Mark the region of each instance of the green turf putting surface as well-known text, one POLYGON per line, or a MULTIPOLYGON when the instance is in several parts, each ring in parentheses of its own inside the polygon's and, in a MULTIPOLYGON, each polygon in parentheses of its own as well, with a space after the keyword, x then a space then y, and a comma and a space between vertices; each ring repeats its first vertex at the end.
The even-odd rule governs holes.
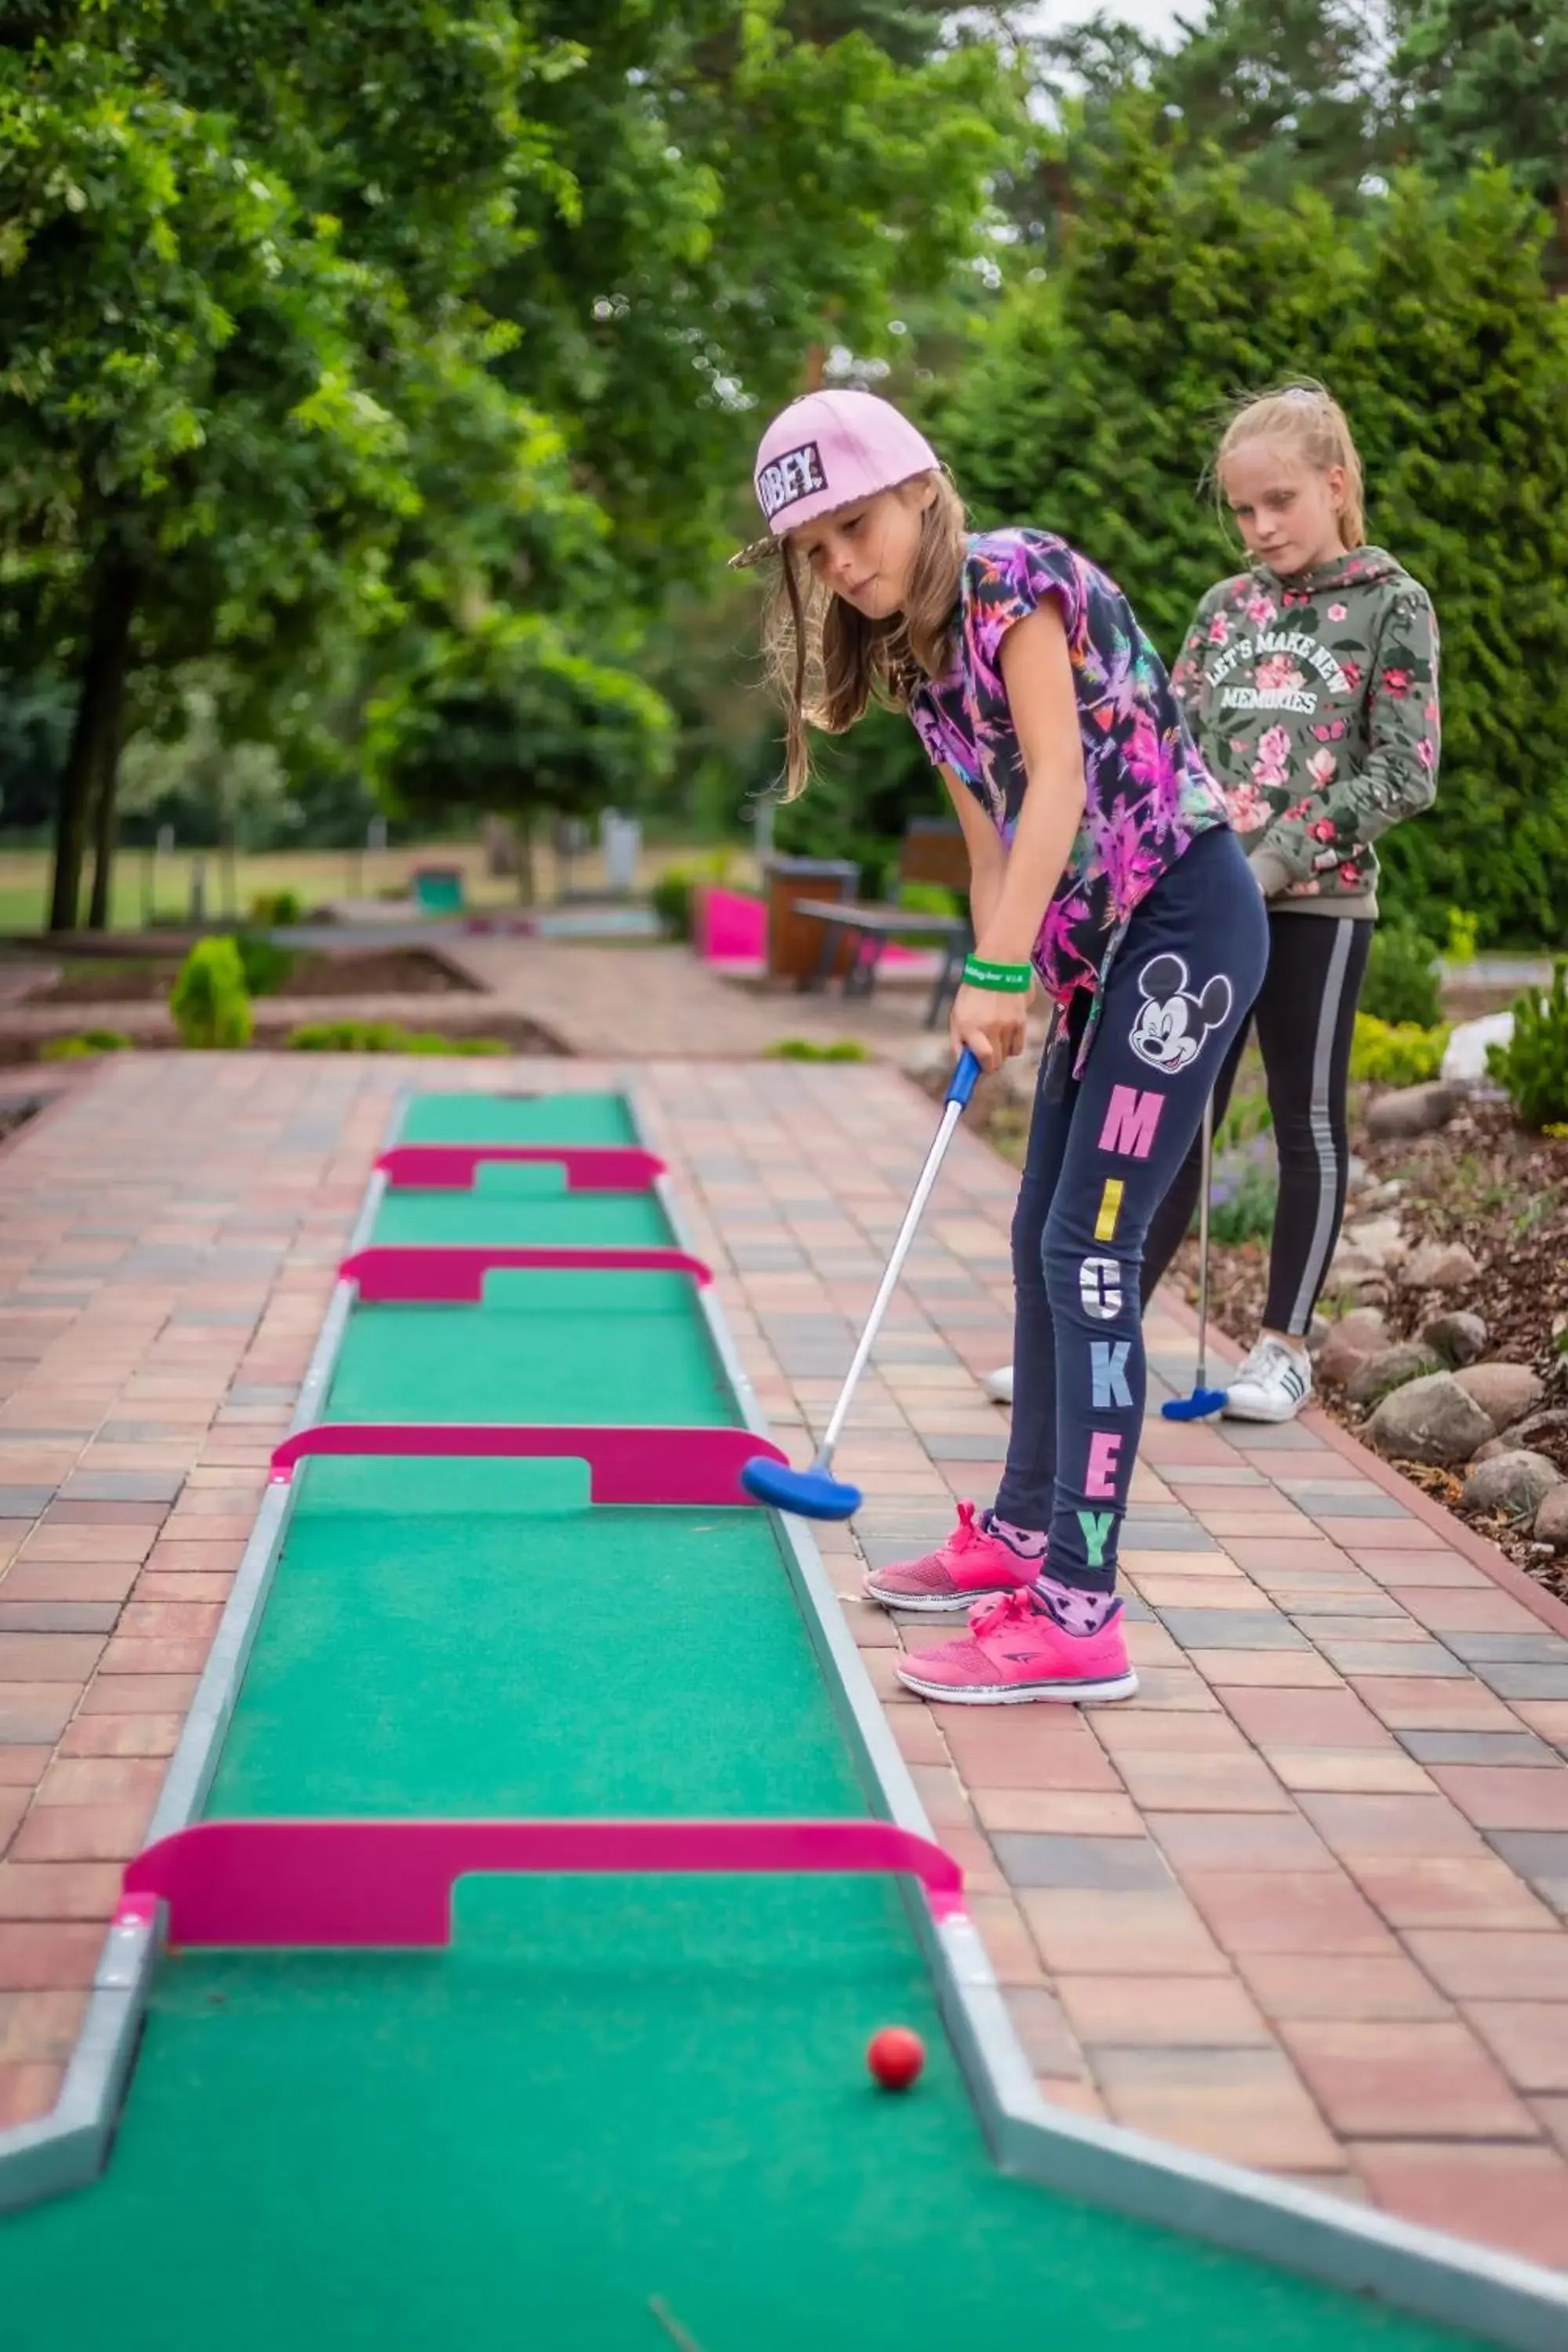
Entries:
POLYGON ((617 1423, 732 1424, 737 1417, 732 1395, 693 1302, 690 1277, 664 1272, 554 1272, 501 1270, 488 1277, 484 1306, 371 1306, 353 1315, 330 1389, 325 1418, 617 1423))
POLYGON ((396 1139, 410 1143, 465 1143, 626 1145, 637 1141, 627 1102, 620 1094, 569 1091, 529 1096, 472 1096, 451 1092, 423 1094, 409 1098, 396 1139))
POLYGON ((586 1505, 586 1471, 572 1463, 315 1460, 297 1474, 304 1482, 207 1811, 223 1814, 836 1814, 866 1811, 766 1515, 758 1509, 595 1509, 586 1505))
POLYGON ((476 1883, 466 1891, 452 1951, 406 1959, 185 1958, 165 1966, 110 2173, 78 2198, 0 2224, 0 2287, 16 2352, 57 2352, 98 2340, 126 2352, 331 2346, 333 2352, 670 2352, 650 2305, 657 2296, 703 2352, 1454 2352, 1455 2337, 1005 2179, 991 2168, 895 1896, 862 1883, 557 1881, 476 1883), (889 2018, 915 2025, 931 2053, 921 2085, 902 2100, 877 2094, 861 2068, 865 2040, 889 2018))
POLYGON ((398 1190, 386 1192, 376 1213, 370 1239, 376 1244, 414 1244, 581 1246, 671 1246, 673 1239, 668 1221, 655 1193, 568 1192, 559 1167, 492 1164, 479 1168, 473 1191, 398 1190))

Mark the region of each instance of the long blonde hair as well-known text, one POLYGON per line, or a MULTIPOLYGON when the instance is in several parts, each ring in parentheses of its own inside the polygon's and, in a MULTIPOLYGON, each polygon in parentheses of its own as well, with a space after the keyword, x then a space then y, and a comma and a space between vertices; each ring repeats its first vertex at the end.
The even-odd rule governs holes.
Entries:
POLYGON ((1307 378, 1275 391, 1247 397, 1232 415, 1222 435, 1213 467, 1216 498, 1221 488, 1220 478, 1226 461, 1243 444, 1268 437, 1290 441, 1314 469, 1323 473, 1336 466, 1345 470, 1346 488, 1340 519, 1342 534, 1347 551, 1363 543, 1365 537, 1363 467, 1347 418, 1340 405, 1321 383, 1307 378))
POLYGON ((914 478, 935 492, 924 511, 906 609, 881 621, 868 620, 804 571, 786 538, 781 545, 763 618, 763 645, 770 682, 784 708, 785 719, 785 802, 798 798, 809 782, 811 763, 808 727, 837 735, 856 724, 872 701, 903 709, 920 677, 942 677, 951 662, 952 625, 966 548, 967 517, 956 488, 944 471, 914 478))

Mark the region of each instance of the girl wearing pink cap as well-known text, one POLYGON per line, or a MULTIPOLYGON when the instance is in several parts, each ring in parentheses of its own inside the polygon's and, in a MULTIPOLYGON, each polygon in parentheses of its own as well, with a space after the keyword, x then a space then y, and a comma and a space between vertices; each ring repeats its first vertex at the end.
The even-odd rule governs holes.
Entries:
POLYGON ((797 400, 763 436, 754 476, 769 534, 735 560, 776 563, 766 640, 785 712, 788 796, 809 781, 809 729, 844 732, 875 698, 906 709, 951 796, 969 849, 975 947, 952 1012, 952 1039, 993 1069, 1024 1045, 1026 1004, 1037 979, 1055 1004, 1012 1234, 1016 1298, 1012 1438, 994 1506, 978 1517, 969 1503, 937 1552, 868 1577, 868 1595, 890 1609, 970 1615, 963 1638, 901 1658, 900 1679, 923 1696, 978 1704, 1121 1699, 1136 1691, 1115 1588, 1118 1545, 1142 1425, 1146 1379, 1140 1327, 1140 1271, 1148 1224, 1198 1132, 1205 1097, 1258 991, 1268 946, 1263 899, 1157 656, 1117 585, 1054 534, 1025 528, 970 534, 957 492, 925 438, 891 405, 864 392, 832 391, 797 400))

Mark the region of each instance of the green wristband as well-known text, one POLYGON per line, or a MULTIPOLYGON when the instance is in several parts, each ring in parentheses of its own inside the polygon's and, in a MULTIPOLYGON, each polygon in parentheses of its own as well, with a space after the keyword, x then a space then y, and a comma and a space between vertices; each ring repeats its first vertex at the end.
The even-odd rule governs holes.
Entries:
POLYGON ((1006 964, 989 961, 972 954, 966 959, 963 971, 963 984, 997 992, 1026 993, 1031 987, 1035 977, 1031 964, 1006 964))

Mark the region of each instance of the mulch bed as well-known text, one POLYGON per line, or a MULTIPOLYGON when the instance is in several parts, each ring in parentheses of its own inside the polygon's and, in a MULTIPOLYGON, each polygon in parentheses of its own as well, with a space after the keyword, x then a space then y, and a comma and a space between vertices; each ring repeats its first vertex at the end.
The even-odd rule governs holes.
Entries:
MULTIPOLYGON (((431 950, 416 948, 375 948, 340 950, 298 950, 289 975, 268 994, 285 999, 353 998, 375 995, 481 993, 479 985, 431 950)), ((56 981, 14 1000, 28 1005, 140 1003, 167 999, 181 969, 180 958, 140 957, 133 959, 73 959, 56 981)))
MULTIPOLYGON (((499 1040, 511 1055, 549 1058, 568 1056, 571 1050, 554 1033, 525 1017, 479 1010, 458 1020, 451 1013, 431 1015, 428 1025, 399 1018, 400 1026, 457 1041, 468 1036, 499 1040)), ((0 1033, 0 1067, 30 1065, 41 1060, 42 1037, 0 1033)), ((286 1051, 289 1023, 258 1024, 249 1051, 286 1051)), ((178 1043, 172 1031, 145 1038, 122 1052, 174 1050, 178 1043)), ((63 1026, 56 1034, 64 1036, 75 1034, 63 1026)), ((84 1064, 74 1062, 62 1066, 79 1068, 84 1064)), ((258 1000, 261 1009, 273 1000, 258 1000)))
MULTIPOLYGON (((1347 1206, 1347 1220, 1356 1217, 1358 1202, 1393 1180, 1404 1186, 1396 1206, 1405 1232, 1420 1239, 1464 1243, 1477 1258, 1479 1273, 1468 1288, 1436 1297, 1394 1288, 1384 1316, 1393 1339, 1415 1337, 1435 1312, 1463 1307, 1479 1315, 1489 1331, 1487 1357, 1530 1366, 1547 1386, 1541 1412, 1552 1417, 1531 1432, 1529 1444, 1568 1475, 1568 1144, 1523 1131, 1502 1104, 1478 1102, 1444 1129, 1413 1140, 1374 1143, 1358 1127, 1352 1140, 1368 1172, 1347 1206)), ((1211 1252, 1211 1303, 1218 1327, 1246 1346, 1257 1336, 1267 1288, 1268 1246, 1253 1242, 1211 1252)), ((1557 1561, 1501 1519, 1460 1512, 1462 1475, 1400 1462, 1401 1472, 1493 1540, 1514 1560, 1568 1598, 1568 1562, 1557 1561)), ((1188 1240, 1172 1270, 1196 1301, 1197 1244, 1188 1240)), ((1317 1400, 1342 1426, 1359 1432, 1363 1418, 1331 1390, 1317 1400)))

